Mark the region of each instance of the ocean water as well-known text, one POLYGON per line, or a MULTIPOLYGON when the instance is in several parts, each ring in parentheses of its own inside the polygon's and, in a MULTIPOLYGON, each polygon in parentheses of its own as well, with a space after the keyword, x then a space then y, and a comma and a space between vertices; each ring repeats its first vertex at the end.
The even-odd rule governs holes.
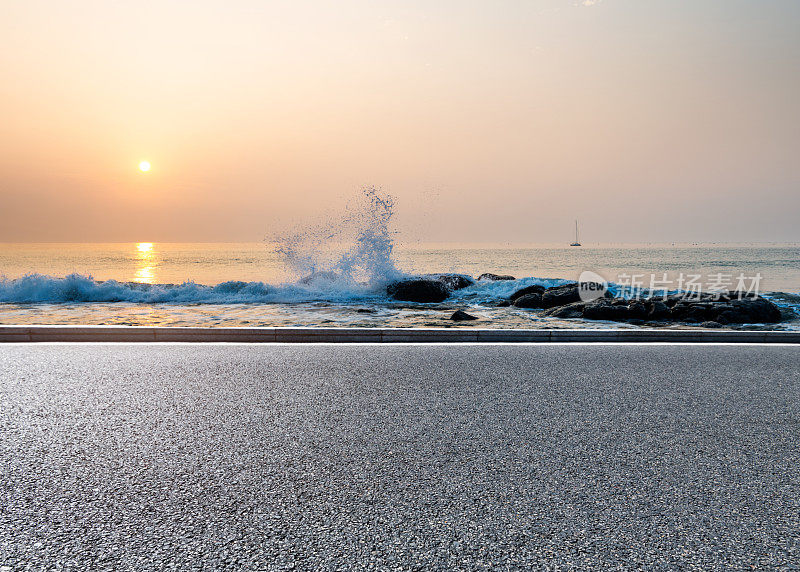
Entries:
POLYGON ((796 329, 800 326, 800 244, 586 244, 579 248, 561 244, 502 245, 402 243, 390 231, 391 203, 386 203, 330 228, 316 228, 262 242, 229 243, 0 244, 0 324, 102 324, 202 326, 291 326, 556 328, 641 327, 626 324, 545 318, 539 311, 495 307, 497 302, 527 284, 553 285, 578 278, 585 269, 596 272, 614 284, 626 283, 632 277, 646 288, 654 278, 662 288, 682 290, 693 275, 705 290, 713 281, 735 287, 740 279, 782 307, 788 320, 770 329, 796 329), (397 278, 429 273, 457 273, 476 277, 485 272, 514 275, 516 281, 480 281, 439 304, 398 303, 386 297, 386 285, 397 278), (480 320, 455 324, 448 319, 455 309, 464 309, 480 320))

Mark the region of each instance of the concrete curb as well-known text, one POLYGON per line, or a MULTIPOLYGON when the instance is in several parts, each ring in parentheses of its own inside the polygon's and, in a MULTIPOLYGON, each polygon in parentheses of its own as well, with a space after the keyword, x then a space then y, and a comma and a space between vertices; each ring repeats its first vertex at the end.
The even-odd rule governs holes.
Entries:
POLYGON ((119 326, 0 326, 0 343, 21 342, 237 342, 260 343, 270 342, 291 343, 410 343, 465 342, 515 342, 519 343, 580 342, 617 342, 640 343, 654 342, 705 343, 800 343, 800 332, 764 331, 634 329, 626 330, 567 330, 471 329, 432 328, 428 329, 379 328, 211 328, 119 326))

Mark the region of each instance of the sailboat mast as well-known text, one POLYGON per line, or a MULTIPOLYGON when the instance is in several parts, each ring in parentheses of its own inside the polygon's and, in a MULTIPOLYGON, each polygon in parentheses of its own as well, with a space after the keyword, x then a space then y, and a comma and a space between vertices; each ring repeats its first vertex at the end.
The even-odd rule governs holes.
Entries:
POLYGON ((578 226, 578 222, 576 218, 575 221, 575 241, 569 245, 572 246, 581 246, 580 242, 579 241, 578 226))

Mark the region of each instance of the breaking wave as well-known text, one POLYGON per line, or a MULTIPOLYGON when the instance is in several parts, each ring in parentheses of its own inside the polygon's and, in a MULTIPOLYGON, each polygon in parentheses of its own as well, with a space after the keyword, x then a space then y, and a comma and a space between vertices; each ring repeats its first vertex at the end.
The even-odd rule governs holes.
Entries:
POLYGON ((80 302, 99 303, 106 302, 200 304, 271 303, 285 303, 324 300, 333 302, 375 298, 378 292, 365 287, 356 290, 338 287, 336 282, 329 282, 325 288, 320 288, 316 281, 304 284, 272 286, 261 282, 228 281, 212 286, 188 282, 181 284, 159 284, 153 285, 113 281, 97 281, 88 276, 73 274, 62 278, 34 274, 15 279, 0 279, 0 303, 76 303, 80 302))
MULTIPOLYGON (((153 285, 112 280, 98 281, 89 276, 76 274, 60 277, 32 274, 14 279, 0 278, 0 303, 21 304, 106 303, 122 302, 148 304, 232 304, 326 302, 343 304, 354 303, 386 303, 391 301, 386 292, 387 278, 371 283, 356 283, 350 280, 342 280, 337 276, 318 272, 294 284, 271 285, 263 282, 226 281, 212 286, 188 282, 181 284, 157 284, 153 285)), ((559 279, 551 280, 529 278, 512 281, 496 282, 478 282, 472 286, 454 292, 449 301, 481 304, 507 297, 517 289, 535 283, 547 287, 567 282, 559 279)))
MULTIPOLYGON (((16 279, 0 278, 0 303, 20 304, 114 303, 119 302, 141 304, 181 304, 185 305, 208 304, 288 304, 310 302, 326 302, 334 304, 385 304, 394 302, 387 294, 386 287, 392 280, 385 277, 370 283, 358 283, 328 272, 317 272, 295 283, 273 285, 261 282, 227 281, 212 286, 189 282, 178 284, 146 284, 111 280, 98 281, 89 276, 74 274, 63 277, 30 274, 16 279)), ((518 289, 535 284, 550 287, 570 282, 569 280, 531 277, 507 281, 476 281, 473 285, 454 291, 444 304, 451 305, 466 304, 471 306, 494 305, 498 300, 506 299, 518 289)), ((780 306, 800 314, 800 294, 768 293, 764 295, 780 306)), ((395 278, 411 277, 397 272, 395 278)))

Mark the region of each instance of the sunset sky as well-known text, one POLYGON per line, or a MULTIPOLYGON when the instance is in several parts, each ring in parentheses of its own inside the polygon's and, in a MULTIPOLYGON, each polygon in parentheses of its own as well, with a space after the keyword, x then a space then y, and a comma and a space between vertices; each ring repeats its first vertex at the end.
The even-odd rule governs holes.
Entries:
POLYGON ((423 240, 483 242, 556 242, 570 237, 574 218, 580 219, 584 241, 800 241, 800 4, 797 0, 407 1, 168 1, 148 2, 0 0, 0 241, 258 241, 275 230, 338 209, 363 186, 378 186, 395 197, 399 231, 423 240))

